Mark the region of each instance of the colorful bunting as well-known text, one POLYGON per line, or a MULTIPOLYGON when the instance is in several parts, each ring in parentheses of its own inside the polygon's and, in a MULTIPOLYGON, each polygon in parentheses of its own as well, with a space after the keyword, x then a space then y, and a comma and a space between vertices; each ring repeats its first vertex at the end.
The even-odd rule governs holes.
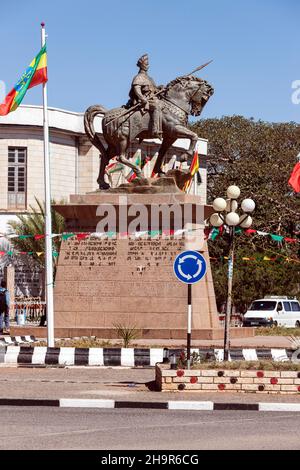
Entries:
POLYGON ((44 239, 45 237, 45 235, 39 234, 35 235, 34 238, 35 240, 44 239))
POLYGON ((65 233, 63 234, 62 235, 62 240, 67 240, 69 238, 74 236, 74 233, 65 233))
POLYGON ((118 234, 116 232, 110 231, 111 232, 106 232, 106 236, 109 238, 112 238, 116 236, 118 234))
MULTIPOLYGON (((262 236, 270 236, 274 241, 278 242, 282 242, 283 240, 288 243, 295 243, 300 242, 300 240, 296 238, 292 238, 286 237, 280 235, 263 232, 253 229, 248 229, 243 232, 247 235, 252 235, 256 234, 262 236)), ((222 234, 223 230, 223 227, 217 228, 213 227, 210 231, 208 237, 208 239, 210 239, 214 241, 217 237, 218 235, 222 234)), ((240 228, 236 228, 234 233, 238 234, 242 233, 242 229, 240 228)), ((206 230, 205 228, 205 233, 207 233, 206 230)))
POLYGON ((256 232, 258 235, 263 236, 268 236, 269 234, 269 233, 261 231, 255 231, 256 230, 252 231, 255 233, 256 232))
MULTIPOLYGON (((177 230, 161 230, 139 231, 131 233, 125 232, 119 233, 114 231, 104 232, 79 232, 81 233, 68 232, 60 234, 52 234, 50 238, 60 237, 64 240, 67 240, 72 237, 76 237, 78 241, 84 240, 89 237, 95 237, 100 238, 104 237, 109 238, 120 236, 123 237, 128 236, 138 238, 147 235, 150 237, 154 237, 158 235, 177 236, 187 232, 187 233, 195 231, 200 229, 179 229, 177 230)), ((285 237, 281 235, 264 232, 253 229, 244 230, 239 227, 235 229, 235 233, 238 234, 244 233, 248 235, 270 236, 273 241, 291 243, 299 243, 300 239, 297 238, 285 237)), ((1 234, 0 238, 4 238, 13 239, 13 238, 26 239, 32 238, 35 240, 40 240, 45 238, 45 234, 37 234, 33 235, 23 234, 18 235, 14 234, 1 234)), ((205 239, 215 240, 218 236, 222 234, 224 230, 223 226, 216 228, 204 228, 205 239)))
POLYGON ((217 238, 220 233, 220 230, 216 228, 213 228, 210 234, 209 239, 211 239, 213 241, 217 238))
POLYGON ((86 239, 90 234, 88 233, 78 233, 77 235, 76 233, 76 237, 78 241, 86 239))
POLYGON ((273 240, 279 242, 283 242, 281 241, 285 238, 283 236, 272 234, 270 234, 270 235, 273 240))
POLYGON ((289 243, 297 243, 298 240, 296 239, 294 239, 286 237, 285 236, 284 240, 289 243))
MULTIPOLYGON (((282 256, 278 255, 280 256, 270 258, 269 256, 246 257, 235 257, 236 260, 241 259, 239 260, 246 261, 267 262, 281 261, 288 262, 288 263, 293 262, 300 263, 300 261, 299 261, 295 259, 282 256)), ((217 261, 228 260, 228 256, 222 256, 218 257, 210 257, 210 260, 217 261)))

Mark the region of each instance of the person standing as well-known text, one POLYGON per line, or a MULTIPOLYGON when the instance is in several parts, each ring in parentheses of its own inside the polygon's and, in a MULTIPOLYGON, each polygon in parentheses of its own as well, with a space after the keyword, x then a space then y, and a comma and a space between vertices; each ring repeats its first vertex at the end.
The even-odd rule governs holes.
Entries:
POLYGON ((0 334, 5 334, 3 333, 9 334, 10 332, 9 313, 10 301, 10 297, 5 280, 1 281, 0 294, 0 334), (3 330, 3 323, 4 322, 5 327, 3 330))

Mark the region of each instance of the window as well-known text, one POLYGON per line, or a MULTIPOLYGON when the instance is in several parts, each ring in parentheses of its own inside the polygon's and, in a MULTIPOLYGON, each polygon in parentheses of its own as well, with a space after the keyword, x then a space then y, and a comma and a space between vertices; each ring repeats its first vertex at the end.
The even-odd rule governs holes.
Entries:
POLYGON ((291 310, 291 307, 290 302, 283 302, 285 311, 288 312, 292 311, 291 310))
POLYGON ((250 309, 251 310, 268 311, 272 311, 274 310, 276 306, 276 302, 274 301, 254 301, 251 306, 250 309))
POLYGON ((300 304, 297 302, 291 302, 292 310, 292 311, 297 312, 299 312, 300 310, 300 304))
POLYGON ((26 208, 27 178, 26 170, 27 170, 27 148, 21 148, 9 147, 8 152, 8 208, 21 209, 26 208))

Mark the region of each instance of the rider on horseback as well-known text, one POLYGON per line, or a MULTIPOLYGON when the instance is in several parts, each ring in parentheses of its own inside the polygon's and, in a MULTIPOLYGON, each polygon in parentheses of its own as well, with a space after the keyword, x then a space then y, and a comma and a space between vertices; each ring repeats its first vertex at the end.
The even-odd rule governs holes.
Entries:
POLYGON ((157 87, 154 81, 147 73, 149 66, 148 55, 146 54, 138 59, 137 65, 140 69, 137 75, 133 78, 129 95, 130 99, 127 104, 129 108, 139 103, 141 104, 144 111, 149 111, 151 118, 151 124, 153 137, 162 138, 161 119, 161 103, 159 99, 152 95, 164 87, 162 86, 157 87))

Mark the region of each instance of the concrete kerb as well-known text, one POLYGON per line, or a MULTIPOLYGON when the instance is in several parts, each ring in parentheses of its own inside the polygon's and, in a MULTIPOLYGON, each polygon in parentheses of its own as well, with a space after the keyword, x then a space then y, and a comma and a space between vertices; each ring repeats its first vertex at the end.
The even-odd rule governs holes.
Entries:
POLYGON ((153 409, 177 411, 250 411, 273 412, 300 412, 300 403, 272 403, 268 402, 250 403, 224 403, 208 401, 159 401, 155 402, 139 401, 119 401, 107 399, 78 399, 74 398, 48 399, 18 399, 0 398, 0 406, 39 407, 80 408, 105 409, 153 409))
MULTIPOLYGON (((57 347, 51 348, 39 346, 26 346, 22 345, 14 346, 7 345, 0 348, 0 364, 11 364, 32 366, 37 365, 62 366, 82 366, 137 367, 154 367, 157 363, 161 363, 169 359, 174 355, 178 358, 183 349, 155 348, 87 348, 65 347, 57 347)), ((285 362, 291 360, 293 353, 292 349, 272 348, 258 348, 254 349, 244 348, 235 348, 230 351, 230 361, 240 361, 247 360, 256 361, 261 360, 280 361, 285 362)), ((223 357, 223 350, 218 348, 193 348, 193 352, 213 361, 222 361, 223 357)))

